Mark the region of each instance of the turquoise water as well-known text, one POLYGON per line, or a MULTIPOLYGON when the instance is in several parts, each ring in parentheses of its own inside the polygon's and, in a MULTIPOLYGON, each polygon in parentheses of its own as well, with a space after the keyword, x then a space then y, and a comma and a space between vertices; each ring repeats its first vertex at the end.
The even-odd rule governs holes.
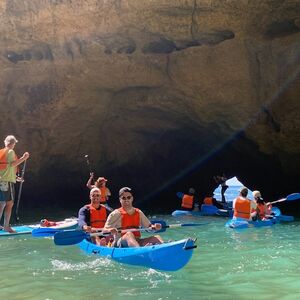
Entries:
MULTIPOLYGON (((173 229, 168 229, 160 235, 166 240, 184 238, 189 236, 197 239, 198 248, 194 249, 194 255, 186 267, 176 272, 164 272, 138 267, 128 266, 113 262, 108 259, 85 255, 77 246, 55 246, 51 238, 33 238, 29 235, 25 236, 0 238, 0 265, 1 269, 0 284, 0 299, 56 300, 65 299, 78 299, 82 300, 97 299, 173 299, 299 299, 300 295, 299 281, 300 277, 300 237, 299 233, 300 221, 284 224, 277 224, 271 227, 251 228, 237 231, 223 227, 227 219, 219 217, 184 217, 176 218, 169 215, 159 215, 154 218, 165 220, 169 224, 180 223, 207 222, 206 225, 195 227, 184 227, 173 229)), ((227 194, 237 195, 232 191, 227 194)))
POLYGON ((176 272, 164 272, 138 267, 127 266, 113 262, 107 259, 87 256, 75 246, 55 246, 50 238, 33 238, 29 236, 1 238, 0 243, 0 264, 1 268, 0 285, 0 299, 125 299, 132 299, 138 297, 146 299, 298 299, 300 295, 299 283, 300 273, 299 221, 287 224, 277 224, 272 227, 246 229, 242 231, 236 231, 223 227, 226 219, 215 217, 188 217, 176 218, 168 216, 156 216, 157 218, 166 220, 168 224, 178 223, 208 222, 207 225, 196 227, 185 227, 174 229, 169 229, 160 235, 166 240, 183 238, 188 236, 197 237, 197 246, 192 259, 186 267, 176 272))

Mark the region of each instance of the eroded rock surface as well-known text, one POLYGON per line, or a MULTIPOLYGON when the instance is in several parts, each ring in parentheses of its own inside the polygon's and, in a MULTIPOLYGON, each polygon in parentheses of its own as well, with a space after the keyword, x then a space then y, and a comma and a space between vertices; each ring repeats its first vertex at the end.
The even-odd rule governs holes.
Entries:
POLYGON ((138 0, 122 1, 88 0, 84 1, 62 0, 7 0, 0 3, 0 102, 0 135, 15 134, 20 140, 16 151, 30 150, 31 155, 24 192, 28 206, 34 201, 47 204, 52 202, 79 205, 86 201, 87 191, 84 186, 89 172, 83 155, 89 154, 92 166, 98 175, 107 175, 116 203, 118 187, 126 185, 135 187, 141 205, 153 206, 159 200, 160 208, 168 209, 178 205, 174 195, 177 190, 185 190, 192 185, 203 195, 215 187, 211 177, 224 171, 228 176, 235 175, 250 188, 260 189, 266 198, 275 199, 293 192, 299 192, 300 140, 299 98, 300 86, 299 68, 300 58, 300 5, 298 1, 227 1, 215 0, 165 1, 161 0, 145 1, 138 0))

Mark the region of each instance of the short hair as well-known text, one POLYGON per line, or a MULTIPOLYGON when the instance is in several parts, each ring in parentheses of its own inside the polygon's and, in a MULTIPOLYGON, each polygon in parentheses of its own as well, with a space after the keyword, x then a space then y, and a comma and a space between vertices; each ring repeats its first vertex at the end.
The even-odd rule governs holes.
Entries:
POLYGON ((125 192, 131 192, 129 193, 133 194, 133 192, 131 188, 129 187, 122 187, 119 191, 119 196, 120 196, 125 192))
POLYGON ((246 187, 242 187, 240 190, 240 194, 244 197, 246 197, 248 194, 248 189, 246 187))
POLYGON ((101 195, 101 190, 99 188, 95 187, 90 190, 90 196, 94 191, 98 191, 101 195))
POLYGON ((14 143, 14 144, 18 142, 18 141, 15 137, 14 135, 9 135, 5 138, 4 142, 5 146, 7 146, 14 143))

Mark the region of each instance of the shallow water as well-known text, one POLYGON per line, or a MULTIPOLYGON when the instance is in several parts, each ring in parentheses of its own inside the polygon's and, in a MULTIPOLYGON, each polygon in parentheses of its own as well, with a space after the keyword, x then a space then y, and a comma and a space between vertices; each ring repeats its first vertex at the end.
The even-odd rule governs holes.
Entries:
POLYGON ((188 265, 180 271, 174 272, 164 272, 138 267, 128 266, 113 262, 108 259, 85 255, 77 246, 55 246, 51 238, 33 238, 29 236, 10 237, 0 239, 0 264, 1 268, 0 285, 0 299, 110 299, 132 299, 138 297, 144 299, 283 299, 299 299, 300 295, 299 281, 300 277, 300 243, 299 233, 300 225, 299 221, 287 224, 277 224, 271 227, 251 228, 237 231, 223 227, 227 219, 219 217, 185 217, 177 218, 159 215, 155 217, 164 220, 169 224, 177 223, 208 222, 208 224, 196 227, 185 227, 170 229, 160 235, 166 240, 184 238, 188 236, 197 237, 198 248, 194 249, 194 254, 188 265))

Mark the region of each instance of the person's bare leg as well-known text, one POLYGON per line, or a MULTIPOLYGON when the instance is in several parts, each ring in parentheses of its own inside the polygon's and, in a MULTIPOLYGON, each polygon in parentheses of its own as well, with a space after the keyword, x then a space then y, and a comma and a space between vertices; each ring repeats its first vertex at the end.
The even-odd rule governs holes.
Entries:
POLYGON ((14 203, 11 199, 10 201, 7 201, 6 204, 4 214, 4 227, 3 225, 4 230, 10 233, 15 233, 16 231, 11 228, 10 225, 10 221, 12 210, 12 208, 14 203))
POLYGON ((133 233, 131 232, 127 232, 126 234, 122 236, 122 240, 126 240, 128 245, 128 247, 138 247, 140 246, 135 237, 133 233))
MULTIPOLYGON (((3 213, 6 203, 5 201, 0 201, 0 222, 3 214, 3 213)), ((0 230, 4 229, 3 228, 0 224, 0 230)))
POLYGON ((152 236, 147 238, 141 239, 139 244, 140 244, 141 247, 144 246, 152 245, 157 244, 162 244, 163 242, 162 238, 158 235, 154 236, 152 236))

